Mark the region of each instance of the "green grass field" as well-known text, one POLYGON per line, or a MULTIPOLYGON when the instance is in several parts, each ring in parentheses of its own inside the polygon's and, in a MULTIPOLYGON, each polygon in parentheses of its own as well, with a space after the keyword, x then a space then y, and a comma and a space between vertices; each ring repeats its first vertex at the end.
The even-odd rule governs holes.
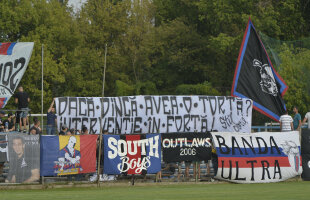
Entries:
POLYGON ((129 200, 159 200, 163 199, 192 200, 209 199, 213 200, 220 199, 261 199, 259 200, 276 199, 293 199, 310 199, 310 182, 305 182, 288 182, 264 184, 228 184, 224 183, 212 184, 158 184, 143 186, 109 186, 98 188, 79 188, 57 189, 31 190, 0 190, 0 200, 22 200, 26 199, 33 200, 54 200, 58 199, 67 200, 95 200, 99 199, 116 200, 120 199, 129 200))

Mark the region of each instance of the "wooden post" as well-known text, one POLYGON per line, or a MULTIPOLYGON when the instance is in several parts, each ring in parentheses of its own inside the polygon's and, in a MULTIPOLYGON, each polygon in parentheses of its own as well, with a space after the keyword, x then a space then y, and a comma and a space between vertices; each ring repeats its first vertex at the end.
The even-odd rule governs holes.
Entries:
POLYGON ((195 172, 196 170, 195 179, 196 184, 198 181, 198 163, 199 162, 195 161, 195 170, 196 168, 195 172))
MULTIPOLYGON (((99 147, 98 158, 97 162, 98 160, 97 167, 97 187, 100 187, 100 174, 101 162, 100 164, 101 160, 101 154, 102 138, 102 130, 100 131, 99 140, 99 147)), ((102 128, 103 127, 99 128, 102 129, 102 128)))
POLYGON ((132 181, 132 186, 134 186, 135 180, 135 176, 136 175, 132 174, 132 179, 131 183, 132 181))
MULTIPOLYGON (((102 136, 103 132, 102 127, 102 113, 100 116, 100 127, 99 144, 99 151, 98 155, 97 172, 97 187, 100 187, 100 172, 101 162, 100 164, 101 160, 101 156, 102 136)), ((103 78, 102 89, 102 98, 104 97, 105 81, 106 62, 107 52, 107 44, 105 45, 105 49, 104 66, 103 78)), ((103 109, 103 105, 101 105, 102 107, 103 109)))

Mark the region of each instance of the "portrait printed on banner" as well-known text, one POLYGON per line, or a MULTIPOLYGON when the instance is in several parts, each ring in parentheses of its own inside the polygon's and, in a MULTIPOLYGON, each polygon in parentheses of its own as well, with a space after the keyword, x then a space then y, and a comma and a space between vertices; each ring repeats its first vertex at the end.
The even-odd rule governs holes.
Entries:
POLYGON ((8 135, 9 148, 9 172, 7 177, 6 182, 15 183, 27 183, 39 181, 40 175, 40 153, 39 136, 35 135, 36 136, 24 135, 8 135))
POLYGON ((59 136, 59 150, 58 161, 53 162, 55 163, 55 164, 54 168, 57 175, 62 175, 77 174, 83 171, 81 164, 80 141, 80 136, 59 136))

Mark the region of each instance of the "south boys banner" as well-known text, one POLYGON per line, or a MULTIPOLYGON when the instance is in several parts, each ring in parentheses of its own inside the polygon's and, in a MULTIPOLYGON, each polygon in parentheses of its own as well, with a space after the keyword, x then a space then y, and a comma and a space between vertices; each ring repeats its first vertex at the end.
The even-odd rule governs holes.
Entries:
POLYGON ((99 134, 101 125, 103 130, 107 130, 108 133, 115 134, 163 133, 184 132, 205 132, 213 130, 232 132, 250 132, 251 128, 252 108, 252 101, 249 99, 245 99, 233 97, 215 96, 126 96, 124 97, 107 97, 103 98, 97 97, 64 97, 56 98, 56 110, 58 115, 57 119, 58 129, 65 123, 69 128, 81 129, 83 125, 87 127, 90 132, 99 134))
POLYGON ((41 176, 50 176, 65 175, 87 173, 91 173, 96 171, 96 148, 97 135, 77 135, 73 136, 41 136, 41 176))
POLYGON ((39 181, 40 177, 40 152, 39 135, 28 135, 12 134, 7 135, 8 141, 9 168, 8 175, 5 182, 14 183, 29 183, 39 181))
POLYGON ((212 132, 213 141, 215 146, 218 157, 218 170, 216 176, 219 179, 239 183, 249 183, 274 182, 283 181, 301 174, 302 170, 302 164, 301 160, 299 136, 298 131, 292 132, 275 132, 243 133, 212 132))
POLYGON ((7 103, 21 80, 29 62, 32 52, 34 44, 33 42, 20 42, 18 43, 0 43, 0 78, 1 76, 0 83, 0 108, 4 108, 7 103))
POLYGON ((194 161, 211 160, 211 145, 210 140, 211 136, 209 131, 208 133, 171 133, 161 134, 162 138, 162 144, 163 160, 166 162, 173 162, 190 161, 194 161))
POLYGON ((280 76, 275 70, 264 47, 264 46, 255 30, 254 26, 249 19, 244 35, 238 59, 231 91, 231 95, 246 98, 252 99, 254 104, 253 107, 263 114, 277 121, 278 121, 280 117, 286 110, 285 104, 282 98, 288 88, 288 87, 280 76))
POLYGON ((161 169, 161 141, 160 134, 143 134, 139 135, 103 135, 104 149, 103 151, 104 155, 104 174, 151 174, 159 172, 161 169))

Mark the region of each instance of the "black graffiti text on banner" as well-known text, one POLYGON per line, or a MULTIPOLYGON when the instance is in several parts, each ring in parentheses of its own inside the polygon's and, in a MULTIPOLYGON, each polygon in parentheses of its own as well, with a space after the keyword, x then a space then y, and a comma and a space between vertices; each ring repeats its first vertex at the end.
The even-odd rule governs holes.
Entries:
POLYGON ((210 138, 211 136, 209 132, 207 133, 170 133, 162 134, 162 140, 163 160, 166 162, 173 162, 190 161, 194 161, 211 160, 211 149, 210 138))
POLYGON ((270 132, 248 133, 212 132, 213 142, 215 146, 218 159, 218 170, 215 178, 232 182, 241 183, 276 182, 283 181, 301 174, 302 170, 299 135, 297 131, 290 132, 270 132))
POLYGON ((58 129, 62 124, 66 124, 70 128, 81 129, 82 125, 88 127, 90 133, 99 133, 101 124, 103 129, 112 134, 154 133, 192 132, 206 132, 212 130, 235 132, 250 132, 252 112, 252 101, 249 99, 245 99, 233 97, 213 96, 128 96, 124 97, 107 97, 103 98, 97 97, 64 97, 56 98, 56 110, 58 114, 58 129))

